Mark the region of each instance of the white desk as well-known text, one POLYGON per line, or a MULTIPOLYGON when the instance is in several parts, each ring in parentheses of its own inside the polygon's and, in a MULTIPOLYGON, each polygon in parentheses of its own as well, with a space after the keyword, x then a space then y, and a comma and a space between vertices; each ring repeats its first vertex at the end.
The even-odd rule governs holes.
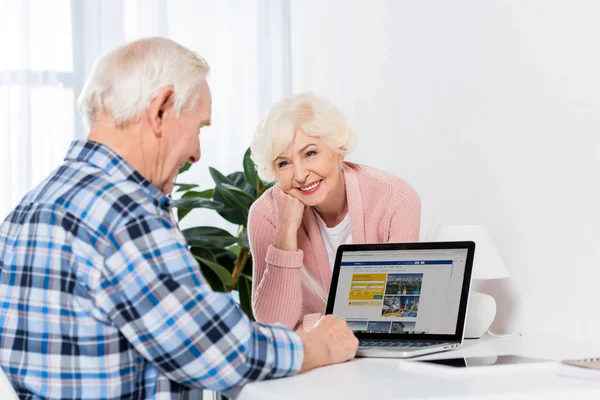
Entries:
MULTIPOLYGON (((399 360, 387 359, 356 359, 350 362, 322 368, 294 377, 254 383, 245 386, 236 399, 243 400, 300 399, 304 400, 321 399, 358 399, 362 400, 442 398, 446 400, 468 398, 495 399, 541 399, 566 398, 570 400, 589 399, 600 400, 600 381, 572 379, 557 376, 553 366, 541 368, 537 367, 524 371, 522 367, 515 371, 504 370, 500 373, 479 373, 475 376, 467 371, 464 376, 455 374, 450 378, 414 372, 407 372, 399 368, 399 360)), ((545 337, 492 338, 487 335, 478 340, 466 340, 462 348, 454 351, 425 356, 418 359, 512 354, 556 360, 567 358, 600 357, 600 344, 558 341, 545 337)))

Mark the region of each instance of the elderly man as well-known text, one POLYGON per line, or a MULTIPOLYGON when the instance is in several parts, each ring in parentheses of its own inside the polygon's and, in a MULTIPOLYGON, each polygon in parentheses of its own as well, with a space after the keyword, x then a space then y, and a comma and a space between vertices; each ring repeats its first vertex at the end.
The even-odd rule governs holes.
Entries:
POLYGON ((181 165, 200 160, 199 132, 211 122, 211 94, 206 79, 208 67, 204 60, 169 39, 145 39, 123 46, 98 61, 80 96, 80 108, 92 127, 87 140, 73 142, 64 163, 21 201, 0 226, 0 363, 21 398, 142 398, 177 397, 190 388, 208 388, 224 392, 252 381, 287 376, 354 357, 358 343, 345 322, 328 315, 313 331, 296 333, 284 327, 251 323, 227 294, 210 290, 171 215, 168 195, 181 165))

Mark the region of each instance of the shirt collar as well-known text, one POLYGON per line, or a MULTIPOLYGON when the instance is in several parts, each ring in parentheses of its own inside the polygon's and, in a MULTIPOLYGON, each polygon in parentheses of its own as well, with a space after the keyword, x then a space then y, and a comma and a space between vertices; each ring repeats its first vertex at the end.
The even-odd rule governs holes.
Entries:
POLYGON ((71 143, 69 150, 64 161, 75 161, 87 163, 101 169, 110 175, 118 179, 129 180, 141 186, 151 197, 156 205, 167 210, 171 209, 171 200, 156 187, 142 176, 138 171, 120 156, 108 147, 100 143, 91 141, 81 140, 76 140, 71 143))

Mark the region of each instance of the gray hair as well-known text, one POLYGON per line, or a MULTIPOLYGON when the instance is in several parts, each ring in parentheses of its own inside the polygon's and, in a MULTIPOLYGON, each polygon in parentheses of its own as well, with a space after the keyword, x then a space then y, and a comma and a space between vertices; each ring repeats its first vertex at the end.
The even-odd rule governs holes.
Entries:
POLYGON ((307 135, 318 138, 343 155, 350 153, 356 145, 357 139, 355 133, 346 122, 342 113, 328 100, 311 92, 305 92, 284 98, 272 105, 259 125, 251 143, 251 157, 256 166, 259 177, 264 181, 270 182, 275 180, 276 176, 273 162, 289 145, 292 141, 296 131, 301 128, 307 135))
POLYGON ((96 62, 84 86, 78 101, 78 107, 89 125, 92 125, 98 111, 109 112, 118 127, 138 119, 148 110, 151 102, 162 89, 170 85, 174 86, 174 110, 178 115, 186 107, 193 106, 199 99, 201 85, 205 80, 209 70, 207 62, 193 52, 171 40, 164 38, 147 38, 124 45, 105 55, 96 62))

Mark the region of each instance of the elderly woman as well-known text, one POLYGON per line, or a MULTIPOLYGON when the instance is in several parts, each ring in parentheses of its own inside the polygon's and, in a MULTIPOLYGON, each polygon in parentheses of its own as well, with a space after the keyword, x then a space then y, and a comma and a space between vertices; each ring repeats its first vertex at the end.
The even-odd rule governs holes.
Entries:
POLYGON ((343 161, 345 157, 355 147, 356 137, 339 110, 325 99, 310 93, 301 93, 281 100, 272 106, 259 126, 251 144, 252 156, 260 178, 266 181, 278 181, 251 207, 248 224, 250 244, 254 262, 252 304, 257 321, 268 323, 280 322, 291 328, 307 330, 313 327, 325 310, 336 251, 340 244, 357 243, 413 242, 419 239, 420 215, 420 200, 415 190, 403 180, 375 168, 343 161))

